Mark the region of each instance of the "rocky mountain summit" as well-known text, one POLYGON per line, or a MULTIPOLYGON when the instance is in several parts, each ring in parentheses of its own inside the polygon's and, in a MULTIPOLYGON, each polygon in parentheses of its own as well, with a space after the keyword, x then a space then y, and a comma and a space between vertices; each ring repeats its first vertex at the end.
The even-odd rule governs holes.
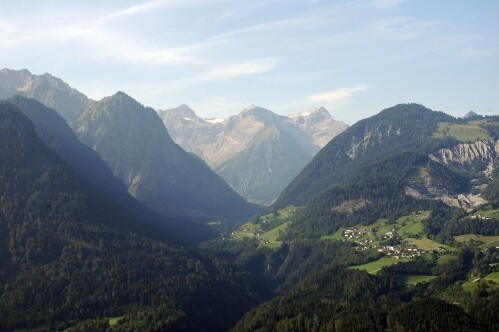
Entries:
POLYGON ((0 72, 0 99, 6 99, 15 95, 19 95, 37 100, 48 107, 55 109, 65 120, 69 122, 75 119, 78 114, 95 102, 77 90, 72 88, 62 80, 47 73, 40 75, 31 74, 27 69, 18 70, 2 69, 0 72))
POLYGON ((324 107, 312 109, 306 112, 292 114, 288 116, 295 125, 308 135, 313 138, 313 143, 315 146, 322 147, 326 145, 329 141, 339 133, 346 129, 345 123, 340 121, 335 121, 324 107))

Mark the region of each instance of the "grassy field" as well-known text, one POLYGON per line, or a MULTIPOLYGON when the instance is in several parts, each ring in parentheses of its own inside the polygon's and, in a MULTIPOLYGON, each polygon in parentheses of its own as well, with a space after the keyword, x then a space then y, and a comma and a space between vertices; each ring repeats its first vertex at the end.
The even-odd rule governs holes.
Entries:
POLYGON ((239 240, 245 238, 255 238, 259 240, 260 244, 273 248, 278 248, 282 243, 276 239, 278 239, 280 232, 285 232, 293 216, 301 207, 297 207, 291 206, 272 213, 259 216, 256 222, 249 221, 244 224, 236 231, 232 232, 232 238, 235 240, 239 240), (263 225, 269 227, 269 225, 277 225, 266 231, 261 230, 263 225))
POLYGON ((116 326, 118 322, 123 316, 118 316, 120 317, 115 317, 109 318, 109 326, 116 326))
POLYGON ((499 220, 499 209, 492 209, 488 210, 480 210, 473 214, 475 215, 488 216, 494 218, 495 220, 499 220))
POLYGON ((341 228, 337 230, 334 234, 330 235, 321 236, 321 239, 324 240, 344 240, 343 233, 346 228, 342 227, 341 228))
POLYGON ((436 250, 440 247, 445 249, 449 251, 455 251, 456 249, 439 243, 434 241, 427 238, 416 239, 414 238, 408 238, 403 241, 408 245, 413 245, 423 250, 436 250))
POLYGON ((468 292, 471 292, 478 288, 478 283, 475 283, 467 281, 468 282, 465 282, 461 285, 462 289, 468 292))
POLYGON ((398 228, 397 232, 400 236, 404 237, 405 236, 423 234, 423 228, 422 219, 427 218, 428 216, 428 212, 423 213, 425 214, 411 215, 402 217, 397 220, 396 224, 398 228))
POLYGON ((483 279, 488 280, 486 281, 491 281, 495 283, 499 286, 499 272, 494 272, 484 277, 483 279))
POLYGON ((493 246, 499 246, 499 236, 485 236, 470 234, 464 234, 466 235, 455 236, 454 239, 458 242, 462 243, 472 241, 470 240, 479 241, 483 243, 479 246, 482 248, 485 248, 493 246))
POLYGON ((401 275, 397 278, 407 286, 414 285, 423 282, 428 282, 435 278, 437 276, 421 275, 401 275))
POLYGON ((438 124, 437 129, 433 135, 435 137, 441 138, 448 137, 453 137, 462 142, 473 142, 477 140, 483 140, 492 139, 489 135, 484 129, 479 126, 479 122, 474 122, 466 125, 456 124, 446 122, 442 122, 438 124))
POLYGON ((258 221, 259 222, 263 221, 264 220, 271 220, 276 218, 283 221, 287 220, 292 217, 293 217, 296 212, 301 209, 303 208, 301 207, 290 206, 283 209, 276 211, 276 213, 270 213, 263 215, 259 216, 258 221))
POLYGON ((394 265, 400 262, 405 262, 409 260, 408 258, 394 259, 396 258, 390 257, 383 257, 379 259, 379 260, 364 264, 356 266, 352 266, 351 268, 356 269, 365 270, 370 274, 376 274, 382 268, 386 266, 394 265))
POLYGON ((452 255, 442 255, 444 256, 440 256, 437 262, 438 265, 443 265, 449 262, 457 260, 457 257, 452 255))
POLYGON ((499 288, 499 272, 495 272, 488 275, 483 278, 476 278, 472 280, 463 283, 461 286, 464 290, 470 292, 474 291, 479 287, 477 286, 485 284, 487 287, 492 288, 499 288))
POLYGON ((285 232, 285 231, 288 226, 289 222, 284 223, 264 233, 259 237, 262 239, 267 240, 271 242, 277 242, 277 239, 280 231, 285 232))

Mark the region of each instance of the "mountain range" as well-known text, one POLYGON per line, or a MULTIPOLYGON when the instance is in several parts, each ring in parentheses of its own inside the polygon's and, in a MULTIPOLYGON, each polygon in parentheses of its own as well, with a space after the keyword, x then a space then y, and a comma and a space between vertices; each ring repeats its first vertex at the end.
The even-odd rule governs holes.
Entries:
POLYGON ((334 120, 325 108, 314 109, 307 112, 283 116, 257 106, 252 106, 227 119, 202 119, 185 104, 173 109, 158 112, 173 140, 187 151, 193 152, 202 158, 240 194, 247 200, 262 204, 271 204, 285 187, 326 143, 348 127, 345 123, 334 120))
MULTIPOLYGON (((0 331, 319 331, 499 331, 499 249, 499 116, 472 115, 459 119, 417 104, 399 104, 350 126, 332 139, 327 138, 329 113, 321 109, 284 118, 260 107, 251 107, 226 120, 200 119, 186 105, 168 115, 186 122, 177 129, 193 149, 213 139, 212 153, 219 166, 243 186, 265 178, 270 187, 281 181, 273 167, 285 170, 307 156, 311 159, 265 212, 246 202, 200 158, 202 150, 187 152, 174 142, 164 125, 165 114, 144 106, 123 92, 90 103, 67 120, 60 103, 48 108, 43 92, 30 98, 22 93, 11 96, 15 88, 2 81, 6 99, 0 102, 0 331), (259 167, 267 162, 273 176, 266 179, 259 167), (187 141, 189 131, 196 131, 197 143, 187 141), (249 174, 238 173, 237 168, 245 169, 249 174), (222 219, 232 225, 219 225, 222 219)), ((13 81, 23 82, 30 72, 2 70, 13 81)), ((47 80, 46 96, 59 85, 57 80, 47 80)), ((73 90, 61 89, 68 99, 73 90)))
MULTIPOLYGON (((16 95, 32 98, 53 109, 70 124, 81 141, 99 153, 99 157, 87 158, 89 153, 80 154, 69 148, 64 149, 77 168, 88 173, 97 168, 102 171, 100 164, 103 159, 111 171, 125 186, 131 195, 156 212, 165 216, 185 220, 193 220, 205 222, 219 219, 230 223, 242 221, 258 211, 258 207, 245 201, 221 178, 208 167, 202 160, 184 151, 172 141, 155 111, 141 105, 130 97, 121 92, 97 102, 88 98, 59 79, 48 74, 40 75, 33 75, 27 70, 16 70, 2 69, 0 73, 0 99, 16 95)), ((94 174, 87 174, 91 180, 110 190, 120 191, 115 183, 109 186, 104 184, 96 173, 105 174, 99 171, 94 174)), ((68 140, 60 139, 55 145, 65 146, 76 144, 74 137, 68 140)), ((41 115, 36 115, 39 121, 51 122, 41 115)), ((63 136, 69 134, 66 127, 63 136)), ((56 120, 58 127, 63 126, 56 120)))
POLYGON ((122 91, 114 95, 103 99, 84 111, 73 121, 72 126, 79 139, 99 153, 117 177, 121 179, 132 195, 151 208, 166 216, 172 215, 186 218, 210 221, 221 218, 230 222, 242 221, 258 211, 257 207, 247 203, 199 158, 186 152, 172 141, 156 112, 152 109, 145 107, 122 91))

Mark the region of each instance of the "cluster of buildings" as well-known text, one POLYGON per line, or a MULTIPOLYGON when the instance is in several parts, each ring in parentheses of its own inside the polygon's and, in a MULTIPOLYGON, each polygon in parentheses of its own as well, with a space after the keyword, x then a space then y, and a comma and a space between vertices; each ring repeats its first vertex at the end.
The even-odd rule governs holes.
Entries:
POLYGON ((490 216, 483 216, 479 214, 475 214, 477 215, 472 215, 471 218, 472 219, 489 220, 493 220, 495 219, 490 216))
POLYGON ((378 248, 378 252, 384 253, 385 255, 394 257, 394 258, 398 259, 404 257, 412 258, 420 255, 426 253, 425 251, 421 250, 418 248, 408 248, 397 246, 380 246, 382 247, 378 248))
POLYGON ((374 234, 372 230, 360 230, 357 228, 350 228, 352 229, 347 229, 343 232, 343 236, 348 239, 359 239, 360 237, 369 236, 373 236, 374 234))
MULTIPOLYGON (((240 232, 241 232, 242 233, 256 237, 260 237, 261 234, 266 233, 262 230, 258 230, 260 229, 253 230, 253 231, 249 229, 244 227, 245 228, 242 228, 240 232)), ((238 231, 235 231, 231 233, 232 235, 233 236, 239 233, 238 231)))
POLYGON ((397 230, 393 229, 380 235, 376 235, 376 228, 368 229, 349 228, 344 231, 343 232, 344 239, 351 240, 357 245, 357 250, 362 251, 370 249, 377 249, 377 251, 391 257, 398 259, 403 257, 412 258, 423 254, 436 252, 442 254, 446 252, 446 248, 440 247, 434 250, 424 250, 414 246, 400 245, 380 245, 380 241, 384 241, 398 238, 397 230))
MULTIPOLYGON (((361 230, 357 228, 348 228, 350 229, 346 229, 343 233, 343 237, 347 239, 358 239, 362 237, 369 236, 375 236, 375 230, 374 228, 367 230, 361 230)), ((396 237, 397 237, 397 233, 395 229, 393 229, 390 231, 385 233, 378 236, 377 237, 378 240, 385 240, 392 239, 396 237)), ((361 243, 366 241, 362 241, 358 243, 361 243)))

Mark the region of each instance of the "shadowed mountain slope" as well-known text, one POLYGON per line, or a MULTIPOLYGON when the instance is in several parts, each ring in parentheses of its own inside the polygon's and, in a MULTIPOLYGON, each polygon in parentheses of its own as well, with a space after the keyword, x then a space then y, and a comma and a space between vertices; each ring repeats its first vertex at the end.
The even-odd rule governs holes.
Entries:
POLYGON ((232 222, 239 222, 249 217, 258 211, 257 207, 246 202, 200 159, 186 152, 172 141, 156 112, 150 108, 146 108, 124 93, 120 92, 113 96, 105 98, 83 112, 73 123, 73 129, 82 141, 99 153, 109 166, 115 175, 123 181, 132 195, 154 210, 164 215, 181 217, 207 221, 215 219, 222 219, 232 222))

